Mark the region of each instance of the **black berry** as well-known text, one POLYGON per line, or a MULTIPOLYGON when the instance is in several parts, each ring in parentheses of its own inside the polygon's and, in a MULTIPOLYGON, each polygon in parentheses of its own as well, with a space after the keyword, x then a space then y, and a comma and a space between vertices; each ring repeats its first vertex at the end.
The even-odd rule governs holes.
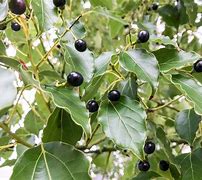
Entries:
POLYGON ((76 72, 72 72, 67 76, 67 80, 69 84, 75 87, 80 86, 83 82, 83 77, 80 73, 76 72))
POLYGON ((139 42, 144 43, 148 41, 149 40, 149 36, 150 36, 148 31, 144 30, 140 31, 138 34, 138 38, 139 42))
POLYGON ((194 62, 194 70, 197 72, 202 72, 202 59, 198 60, 195 64, 194 62))
POLYGON ((13 13, 17 15, 19 15, 23 14, 26 10, 26 5, 24 0, 10 0, 9 4, 9 8, 11 11, 13 13))
POLYGON ((66 4, 66 0, 53 0, 54 5, 57 7, 62 7, 66 4))
POLYGON ((87 45, 85 41, 81 39, 79 39, 75 41, 75 46, 76 50, 80 52, 84 52, 87 48, 87 45))
POLYGON ((163 171, 167 171, 169 168, 169 163, 167 161, 163 160, 162 159, 159 163, 159 168, 163 171))
POLYGON ((22 28, 21 27, 17 22, 12 22, 11 25, 12 30, 14 31, 18 31, 22 28))
POLYGON ((118 101, 120 98, 120 92, 116 90, 113 90, 109 92, 108 95, 108 99, 111 101, 118 101))
POLYGON ((149 141, 150 142, 146 142, 144 148, 144 152, 147 154, 152 154, 155 150, 155 144, 154 143, 149 141))
POLYGON ((153 5, 152 3, 152 8, 154 11, 158 9, 158 4, 154 3, 153 5))
POLYGON ((89 100, 86 106, 86 107, 89 111, 90 112, 94 112, 98 111, 99 107, 98 103, 94 100, 90 100, 90 102, 89 100))
POLYGON ((150 165, 148 161, 144 160, 145 161, 139 161, 138 165, 138 169, 141 171, 148 171, 150 169, 150 165))

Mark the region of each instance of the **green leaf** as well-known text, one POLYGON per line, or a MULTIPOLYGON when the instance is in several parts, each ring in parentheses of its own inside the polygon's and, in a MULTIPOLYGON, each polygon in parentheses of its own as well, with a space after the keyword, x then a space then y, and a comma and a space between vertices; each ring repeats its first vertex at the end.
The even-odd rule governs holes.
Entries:
POLYGON ((14 167, 13 172, 11 179, 12 180, 44 179, 44 180, 49 179, 55 180, 56 179, 65 180, 70 179, 79 180, 81 179, 86 180, 90 179, 88 172, 89 168, 89 162, 84 155, 84 154, 74 148, 73 146, 59 142, 52 142, 50 143, 42 144, 39 146, 30 149, 25 152, 17 161, 14 167))
POLYGON ((194 106, 195 110, 198 114, 202 114, 202 100, 201 102, 202 96, 202 85, 194 79, 189 76, 189 77, 183 75, 177 74, 179 75, 173 75, 172 77, 172 81, 182 93, 186 93, 185 94, 188 99, 189 100, 194 103, 194 106))
POLYGON ((181 166, 182 178, 180 179, 185 180, 199 180, 201 179, 202 165, 201 167, 202 161, 202 149, 200 148, 191 153, 185 154, 183 154, 177 157, 181 166))
POLYGON ((158 143, 159 142, 161 147, 164 151, 164 152, 166 156, 168 160, 169 158, 169 161, 175 164, 174 155, 173 157, 172 151, 172 147, 171 149, 170 144, 163 129, 159 127, 156 131, 156 135, 158 139, 158 143))
POLYGON ((125 25, 126 24, 128 23, 120 17, 114 14, 110 11, 106 9, 98 7, 99 8, 96 8, 92 11, 97 14, 105 17, 112 20, 116 21, 125 25))
POLYGON ((91 128, 88 115, 88 112, 87 112, 85 103, 80 100, 78 93, 75 92, 74 89, 64 88, 66 87, 61 87, 45 86, 43 89, 48 92, 50 92, 53 98, 54 104, 58 107, 65 109, 70 115, 73 121, 80 126, 81 126, 86 134, 86 135, 90 136, 91 132, 91 128))
POLYGON ((1 55, 0 58, 0 62, 4 64, 9 66, 10 67, 16 70, 19 70, 19 67, 20 63, 16 60, 15 59, 4 56, 1 55))
POLYGON ((161 15, 164 21, 165 21, 167 25, 176 27, 176 29, 179 25, 179 16, 178 12, 177 7, 175 7, 171 5, 166 5, 164 6, 158 9, 160 10, 158 10, 160 17, 161 15))
POLYGON ((25 118, 24 125, 24 126, 26 129, 27 130, 31 133, 32 133, 38 136, 40 130, 44 128, 43 127, 45 123, 44 121, 31 110, 30 110, 26 116, 25 118))
POLYGON ((175 6, 168 4, 160 8, 159 9, 158 11, 160 15, 166 23, 166 24, 170 26, 174 26, 176 29, 177 27, 178 29, 179 25, 186 24, 188 21, 189 20, 187 15, 185 9, 183 2, 178 2, 181 3, 177 6, 175 6))
POLYGON ((160 71, 165 72, 169 71, 169 70, 177 68, 181 68, 185 66, 191 65, 200 58, 200 55, 194 52, 186 52, 182 50, 178 51, 177 49, 171 49, 163 48, 154 52, 153 52, 157 59, 159 63, 160 69, 160 71))
POLYGON ((1 11, 0 16, 0 21, 2 21, 7 17, 8 11, 8 0, 2 0, 2 2, 0 2, 0 13, 1 11))
POLYGON ((72 32, 76 38, 79 39, 83 38, 85 36, 86 32, 84 25, 79 21, 75 23, 71 30, 71 34, 72 32))
POLYGON ((94 6, 100 6, 105 7, 109 9, 111 9, 113 4, 112 1, 113 0, 90 0, 90 3, 94 6))
POLYGON ((99 76, 104 74, 107 69, 112 57, 113 53, 111 52, 105 52, 103 53, 95 59, 95 76, 99 76))
POLYGON ((158 85, 158 80, 159 72, 158 63, 154 55, 150 53, 143 49, 137 49, 135 50, 131 50, 121 53, 120 58, 120 62, 122 67, 127 70, 136 74, 138 78, 147 82, 151 85, 152 89, 152 95, 154 95, 158 85))
POLYGON ((119 22, 112 20, 110 20, 109 23, 110 32, 111 38, 114 38, 119 35, 120 32, 123 27, 123 24, 119 22))
POLYGON ((32 72, 28 70, 24 70, 21 66, 18 70, 21 76, 21 78, 25 85, 30 85, 40 88, 39 80, 38 82, 34 77, 32 72))
POLYGON ((64 110, 62 109, 56 108, 49 118, 47 125, 45 128, 43 132, 43 142, 59 141, 75 145, 77 141, 81 139, 82 133, 82 128, 74 123, 71 118, 69 114, 64 110))
POLYGON ((196 131, 198 130, 200 121, 201 121, 201 116, 197 115, 194 110, 195 109, 186 109, 188 110, 184 110, 179 113, 178 114, 175 122, 176 124, 176 128, 177 132, 181 138, 189 142, 189 143, 191 146, 196 136, 196 131))
POLYGON ((105 77, 104 75, 100 75, 102 76, 97 76, 92 79, 89 83, 89 85, 85 88, 85 92, 82 98, 82 100, 86 101, 90 99, 95 98, 97 94, 100 87, 104 81, 105 77))
POLYGON ((136 176, 133 178, 131 179, 134 180, 148 180, 155 179, 161 176, 155 172, 151 171, 150 171, 146 173, 145 172, 141 172, 136 176))
POLYGON ((142 108, 137 101, 131 100, 130 99, 126 97, 122 97, 120 101, 116 103, 108 102, 110 101, 106 100, 101 104, 100 110, 98 116, 98 120, 102 127, 107 137, 111 139, 117 144, 125 148, 128 148, 132 150, 139 158, 143 158, 142 150, 144 142, 146 138, 146 128, 145 124, 146 114, 144 110, 142 108))
POLYGON ((57 14, 57 8, 54 7, 53 1, 41 0, 35 0, 33 1, 32 2, 32 6, 35 14, 38 20, 40 30, 43 32, 44 31, 46 31, 53 27, 54 27, 54 25, 61 21, 60 20, 57 14))
POLYGON ((138 85, 135 78, 133 77, 129 77, 129 78, 123 81, 121 81, 121 83, 119 85, 119 89, 121 94, 129 97, 132 99, 136 99, 136 101, 138 97, 137 95, 137 91, 138 85))
POLYGON ((16 97, 17 93, 17 89, 14 85, 14 81, 16 81, 15 73, 13 71, 6 69, 4 69, 0 67, 0 92, 3 93, 0 97, 0 110, 10 106, 12 105, 16 97))
POLYGON ((84 78, 85 81, 88 82, 90 81, 93 75, 94 69, 94 59, 91 52, 88 50, 87 50, 84 52, 80 52, 75 49, 72 45, 69 45, 65 46, 65 55, 64 53, 66 63, 71 66, 71 70, 74 71, 76 71, 82 74, 84 78))
POLYGON ((196 3, 191 0, 182 0, 184 4, 184 5, 186 8, 186 12, 189 17, 189 19, 190 23, 194 25, 195 23, 195 21, 197 17, 198 7, 196 3))

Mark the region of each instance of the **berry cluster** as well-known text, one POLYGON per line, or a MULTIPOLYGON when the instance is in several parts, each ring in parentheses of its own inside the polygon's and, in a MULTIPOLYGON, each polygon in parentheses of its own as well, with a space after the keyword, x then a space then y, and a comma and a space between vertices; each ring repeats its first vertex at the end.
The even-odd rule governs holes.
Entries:
MULTIPOLYGON (((154 153, 155 149, 155 144, 153 142, 149 141, 147 142, 146 142, 144 147, 144 151, 146 154, 150 154, 154 153)), ((138 169, 141 171, 148 171, 150 169, 150 165, 149 161, 146 160, 142 160, 138 162, 138 169)), ((159 162, 159 166, 160 170, 165 171, 167 171, 169 168, 169 162, 165 161, 166 160, 162 160, 159 162)))

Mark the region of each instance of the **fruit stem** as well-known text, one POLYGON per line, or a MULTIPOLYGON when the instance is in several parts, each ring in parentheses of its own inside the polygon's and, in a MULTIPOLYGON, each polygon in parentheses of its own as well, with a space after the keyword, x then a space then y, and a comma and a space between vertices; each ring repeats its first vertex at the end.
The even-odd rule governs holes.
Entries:
POLYGON ((12 133, 8 127, 8 125, 7 127, 4 123, 0 122, 0 127, 14 139, 19 143, 25 146, 30 148, 34 146, 30 144, 22 139, 14 133, 12 133))

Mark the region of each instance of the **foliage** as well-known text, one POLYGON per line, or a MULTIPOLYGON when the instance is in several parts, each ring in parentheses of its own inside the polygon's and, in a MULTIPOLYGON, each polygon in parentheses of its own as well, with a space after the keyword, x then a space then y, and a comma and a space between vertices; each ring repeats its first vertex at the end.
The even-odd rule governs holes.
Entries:
POLYGON ((92 179, 97 176, 103 176, 103 179, 181 179, 198 180, 202 179, 201 173, 202 151, 201 147, 202 135, 201 117, 202 113, 202 70, 195 71, 194 64, 200 60, 202 52, 198 34, 202 23, 201 12, 202 6, 190 0, 162 0, 158 3, 151 0, 76 0, 67 0, 64 7, 55 7, 52 0, 25 0, 26 12, 22 13, 17 9, 18 15, 14 14, 16 9, 11 8, 11 1, 5 0, 0 0, 0 90, 1 94, 0 99, 0 158, 2 162, 0 167, 9 166, 13 167, 12 180, 35 179, 92 179), (80 87, 72 87, 67 77, 72 71, 81 73, 84 81, 80 87), (148 154, 144 153, 144 146, 147 141, 153 142, 156 146, 154 153, 148 154), (99 106, 98 112, 89 112, 86 104, 91 100, 95 100, 99 106), (116 101, 110 101, 107 94, 112 90, 118 90, 122 96, 116 101), (149 162, 150 167, 148 172, 141 172, 137 165, 140 161, 149 162), (143 30, 149 33, 149 40, 144 43, 140 43, 138 33, 143 30), (88 45, 80 51, 75 47, 74 42, 79 39, 83 39, 88 45), (169 163, 169 169, 165 172, 159 168, 159 163, 162 159, 169 163), (22 29, 16 31, 11 28, 11 22, 17 22, 22 29), (158 9, 152 9, 153 3, 157 3, 158 9), (15 153, 15 158, 11 159, 15 153))

